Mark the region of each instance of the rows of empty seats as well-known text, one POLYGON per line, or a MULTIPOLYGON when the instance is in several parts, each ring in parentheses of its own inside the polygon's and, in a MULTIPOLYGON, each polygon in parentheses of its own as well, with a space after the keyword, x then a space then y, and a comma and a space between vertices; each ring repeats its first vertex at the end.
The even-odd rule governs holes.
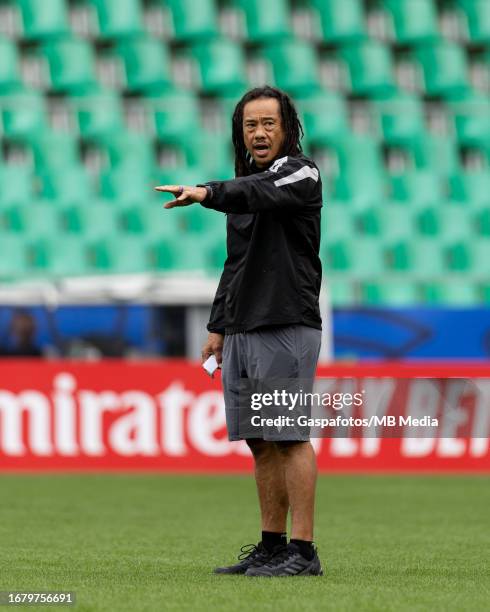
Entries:
POLYGON ((216 274, 224 259, 224 219, 221 215, 193 207, 180 214, 161 210, 162 197, 153 192, 154 184, 195 182, 233 177, 233 155, 230 141, 231 113, 238 98, 248 87, 268 82, 287 90, 296 100, 305 128, 304 148, 322 168, 325 199, 322 255, 335 304, 440 301, 474 303, 490 298, 476 255, 488 253, 490 188, 490 2, 479 0, 199 0, 165 0, 0 0, 0 278, 150 271, 201 270, 216 274), (419 244, 441 265, 426 266, 424 257, 414 256, 419 244))

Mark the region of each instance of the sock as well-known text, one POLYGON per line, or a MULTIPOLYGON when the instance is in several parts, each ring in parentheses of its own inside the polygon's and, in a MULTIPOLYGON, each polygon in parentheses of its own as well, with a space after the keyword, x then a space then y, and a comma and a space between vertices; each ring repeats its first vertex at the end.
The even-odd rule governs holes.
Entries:
POLYGON ((295 544, 299 549, 300 554, 306 559, 310 561, 313 559, 315 552, 313 545, 314 542, 297 539, 291 539, 289 543, 295 544))
POLYGON ((262 531, 262 544, 268 551, 272 551, 276 546, 282 545, 286 546, 287 542, 286 533, 281 533, 266 531, 262 531))

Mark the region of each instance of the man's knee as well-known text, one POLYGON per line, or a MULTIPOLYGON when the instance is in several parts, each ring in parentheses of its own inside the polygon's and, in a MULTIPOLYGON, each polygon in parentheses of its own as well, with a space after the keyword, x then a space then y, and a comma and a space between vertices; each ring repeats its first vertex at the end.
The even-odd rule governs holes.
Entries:
POLYGON ((275 446, 273 442, 266 441, 262 439, 255 439, 247 439, 245 440, 253 455, 255 459, 264 457, 275 451, 275 446))

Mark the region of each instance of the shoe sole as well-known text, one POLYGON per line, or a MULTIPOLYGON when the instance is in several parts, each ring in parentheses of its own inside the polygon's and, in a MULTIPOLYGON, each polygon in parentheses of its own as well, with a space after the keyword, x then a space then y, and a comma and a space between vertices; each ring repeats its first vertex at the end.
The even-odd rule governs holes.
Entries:
POLYGON ((318 573, 310 573, 309 567, 304 570, 296 574, 285 574, 281 575, 265 574, 251 574, 245 573, 245 576, 254 578, 254 577, 258 578, 262 577, 267 578, 281 578, 301 576, 305 577, 309 576, 314 577, 320 577, 324 575, 323 569, 321 567, 318 573))

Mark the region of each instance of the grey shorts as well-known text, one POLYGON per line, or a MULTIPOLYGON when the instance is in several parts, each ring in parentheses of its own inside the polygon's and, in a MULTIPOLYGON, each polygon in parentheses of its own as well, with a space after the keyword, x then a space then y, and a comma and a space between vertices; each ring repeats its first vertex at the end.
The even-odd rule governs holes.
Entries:
POLYGON ((298 397, 302 398, 312 390, 321 345, 321 330, 302 325, 290 325, 225 336, 223 349, 222 376, 228 435, 230 441, 253 438, 275 441, 309 441, 310 429, 297 421, 299 416, 309 416, 311 407, 307 400, 298 402, 298 397), (298 393, 294 406, 288 399, 298 393), (267 405, 257 408, 267 398, 267 405), (260 397, 260 401, 251 401, 260 397), (289 422, 280 418, 289 418, 289 422))

